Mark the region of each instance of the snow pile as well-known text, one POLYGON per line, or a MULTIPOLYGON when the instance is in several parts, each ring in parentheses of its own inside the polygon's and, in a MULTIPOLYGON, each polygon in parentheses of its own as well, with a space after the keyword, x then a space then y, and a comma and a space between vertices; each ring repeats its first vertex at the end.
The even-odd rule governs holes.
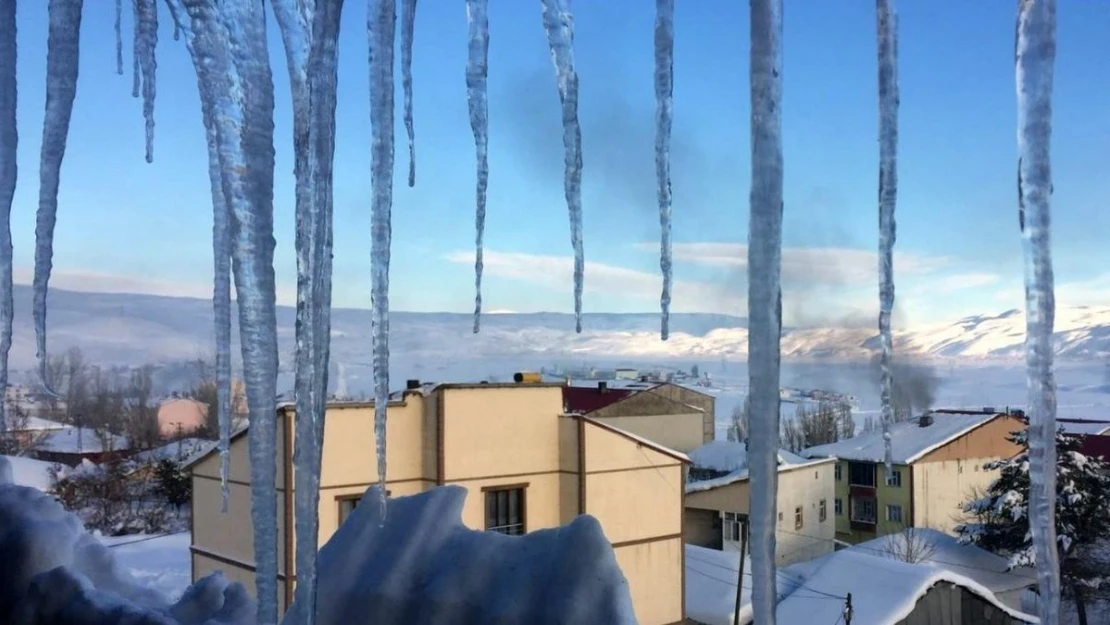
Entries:
POLYGON ((845 605, 842 600, 850 591, 853 596, 853 621, 870 625, 892 625, 905 619, 914 609, 918 601, 936 584, 945 583, 959 586, 1021 622, 1038 623, 1036 617, 1015 610, 999 601, 990 590, 972 579, 932 564, 912 564, 848 549, 834 553, 797 589, 779 603, 776 613, 778 622, 789 625, 796 623, 835 623, 842 615, 845 605), (860 580, 867 580, 866 587, 861 587, 860 580))
POLYGON ((691 451, 689 455, 691 461, 696 468, 725 472, 733 472, 747 467, 747 447, 742 443, 730 441, 715 440, 704 444, 691 451))
POLYGON ((253 621, 254 604, 241 584, 229 583, 220 573, 208 576, 190 587, 179 601, 172 604, 158 592, 139 585, 129 573, 118 566, 111 551, 85 530, 78 518, 48 496, 34 489, 11 484, 12 466, 6 458, 0 456, 0 580, 0 622, 22 625, 91 625, 129 623, 140 625, 247 625, 253 621))
POLYGON ((0 483, 9 483, 32 488, 45 492, 51 488, 52 482, 50 474, 51 463, 24 457, 1 456, 5 461, 0 466, 5 467, 1 471, 8 471, 8 474, 0 474, 0 483))
MULTIPOLYGON (((516 536, 470 530, 460 521, 467 490, 457 486, 444 486, 412 496, 390 499, 383 527, 376 486, 367 490, 360 505, 319 552, 317 625, 345 625, 362 622, 372 613, 375 625, 415 625, 582 624, 631 625, 636 623, 627 582, 618 566, 610 544, 596 519, 584 514, 563 527, 516 536)), ((295 601, 283 623, 303 623, 302 607, 295 601)))
MULTIPOLYGON (((925 426, 920 425, 920 417, 893 424, 890 428, 892 462, 899 464, 911 463, 931 451, 996 418, 997 414, 943 412, 945 413, 931 413, 932 423, 925 426)), ((885 455, 884 434, 880 431, 873 431, 833 443, 812 447, 802 451, 801 455, 809 458, 834 457, 841 459, 883 463, 885 455)), ((1020 429, 1020 425, 1015 425, 1015 429, 1020 429)))

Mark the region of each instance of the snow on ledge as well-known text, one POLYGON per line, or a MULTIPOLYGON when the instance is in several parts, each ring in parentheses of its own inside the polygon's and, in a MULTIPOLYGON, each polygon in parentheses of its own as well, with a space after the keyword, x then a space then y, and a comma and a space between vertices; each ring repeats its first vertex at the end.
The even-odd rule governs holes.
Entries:
POLYGON ((137 625, 247 625, 254 621, 255 605, 242 584, 230 583, 220 572, 207 576, 189 587, 177 603, 172 604, 158 592, 142 586, 116 563, 113 552, 85 530, 79 519, 49 496, 35 489, 11 484, 12 470, 7 458, 0 456, 0 580, 0 622, 24 625, 116 625, 122 623, 137 625))
MULTIPOLYGON (((372 614, 374 625, 505 625, 521 623, 536 625, 636 625, 627 582, 597 519, 584 514, 563 527, 535 531, 519 537, 468 529, 461 521, 467 490, 458 486, 443 486, 415 495, 390 499, 383 526, 375 486, 368 489, 354 512, 323 547, 318 558, 317 625, 348 625, 365 621, 372 614)), ((290 625, 303 622, 302 607, 295 602, 283 622, 290 625)))

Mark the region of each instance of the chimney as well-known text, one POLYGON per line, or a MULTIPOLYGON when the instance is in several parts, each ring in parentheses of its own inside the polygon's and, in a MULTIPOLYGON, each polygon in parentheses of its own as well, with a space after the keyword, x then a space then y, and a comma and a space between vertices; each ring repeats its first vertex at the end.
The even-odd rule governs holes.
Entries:
POLYGON ((524 380, 524 374, 519 372, 514 374, 513 379, 515 383, 522 383, 524 380))
POLYGON ((934 419, 931 414, 923 414, 919 419, 919 427, 923 428, 932 425, 934 419))
POLYGON ((608 389, 608 386, 606 381, 599 381, 597 386, 599 394, 600 393, 606 393, 608 389))
POLYGON ((420 380, 416 379, 407 379, 406 389, 411 391, 414 390, 418 390, 421 388, 421 384, 420 380))

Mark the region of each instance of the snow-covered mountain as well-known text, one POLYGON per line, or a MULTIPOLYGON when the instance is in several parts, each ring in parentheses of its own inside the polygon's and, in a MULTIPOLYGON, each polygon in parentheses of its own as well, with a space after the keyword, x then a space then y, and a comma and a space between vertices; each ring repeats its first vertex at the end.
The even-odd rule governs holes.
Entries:
MULTIPOLYGON (((554 313, 485 315, 480 335, 472 335, 470 314, 397 312, 392 317, 391 353, 396 357, 425 363, 528 356, 597 359, 628 358, 743 358, 746 352, 746 319, 714 314, 672 314, 671 339, 665 342, 658 340, 658 314, 585 314, 583 334, 574 334, 572 315, 554 313)), ((190 359, 212 352, 211 305, 207 300, 133 294, 82 293, 56 290, 49 295, 49 349, 55 353, 78 344, 91 362, 129 364, 190 359)), ((1017 360, 1023 356, 1024 314, 1015 310, 996 315, 977 315, 954 322, 919 327, 895 333, 895 346, 898 353, 920 357, 1017 360)), ((875 331, 867 328, 788 328, 783 331, 783 356, 792 359, 868 359, 879 347, 875 331)), ((1087 360, 1110 356, 1110 307, 1061 307, 1056 316, 1058 352, 1061 358, 1087 360)), ((370 362, 370 312, 365 310, 338 309, 333 312, 333 360, 357 366, 370 362)), ((12 367, 25 368, 32 364, 34 353, 29 287, 15 287, 16 315, 12 367)), ((294 332, 294 310, 279 307, 279 332, 283 353, 290 353, 294 332)))

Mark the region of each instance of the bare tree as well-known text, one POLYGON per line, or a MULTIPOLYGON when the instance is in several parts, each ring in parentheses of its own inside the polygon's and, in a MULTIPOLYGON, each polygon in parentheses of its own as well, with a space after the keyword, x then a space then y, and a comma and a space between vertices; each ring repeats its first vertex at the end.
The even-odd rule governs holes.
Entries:
POLYGON ((900 532, 887 535, 884 540, 883 550, 895 559, 912 564, 928 561, 936 552, 936 545, 929 537, 928 532, 919 528, 903 527, 900 532))
POLYGON ((124 432, 132 448, 147 449, 157 446, 161 441, 160 425, 158 419, 158 408, 153 401, 153 368, 148 365, 132 371, 129 386, 126 392, 124 418, 124 432))
POLYGON ((728 441, 739 442, 746 442, 749 430, 750 416, 750 401, 746 396, 744 402, 734 407, 731 416, 731 420, 727 435, 728 441))

